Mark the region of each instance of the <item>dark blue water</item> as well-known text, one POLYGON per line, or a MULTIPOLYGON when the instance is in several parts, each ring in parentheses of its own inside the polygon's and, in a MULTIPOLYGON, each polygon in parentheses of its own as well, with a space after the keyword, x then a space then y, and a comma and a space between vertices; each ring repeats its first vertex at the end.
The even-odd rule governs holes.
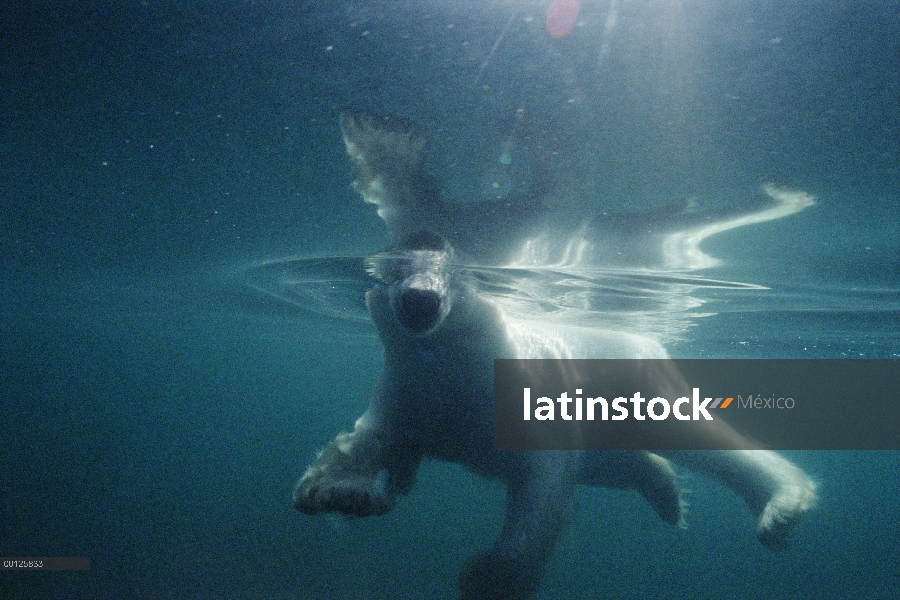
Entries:
MULTIPOLYGON (((466 557, 489 546, 502 523, 502 488, 442 463, 425 465, 412 492, 387 516, 362 520, 299 516, 290 505, 291 487, 316 452, 363 411, 379 372, 380 346, 371 326, 305 311, 242 284, 243 273, 263 259, 359 255, 379 251, 388 240, 380 220, 355 195, 337 124, 337 111, 349 107, 406 115, 429 129, 435 138, 430 165, 453 200, 481 199, 510 133, 510 116, 525 106, 559 189, 601 210, 641 211, 683 199, 714 208, 737 204, 771 181, 816 195, 817 204, 800 214, 715 237, 703 247, 724 262, 702 276, 765 285, 768 291, 705 290, 703 311, 668 348, 678 357, 900 358, 900 40, 900 6, 892 2, 583 2, 579 24, 569 36, 554 41, 543 30, 545 3, 427 2, 150 2, 8 3, 0 9, 0 446, 0 554, 7 556, 90 556, 90 572, 0 573, 0 598, 173 598, 208 599, 453 598, 458 570, 466 557)), ((821 502, 795 530, 790 551, 773 555, 755 541, 750 511, 720 487, 684 472, 690 508, 686 532, 660 524, 639 498, 609 490, 581 490, 579 512, 556 550, 539 598, 900 598, 900 463, 896 452, 802 452, 789 455, 820 484, 821 502)))

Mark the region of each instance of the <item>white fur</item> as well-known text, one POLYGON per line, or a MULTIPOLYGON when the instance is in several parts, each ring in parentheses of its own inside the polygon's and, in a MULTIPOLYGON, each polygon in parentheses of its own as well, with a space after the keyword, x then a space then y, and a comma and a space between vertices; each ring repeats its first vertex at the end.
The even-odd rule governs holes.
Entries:
MULTIPOLYGON (((645 452, 497 452, 493 442, 493 360, 503 358, 667 358, 666 350, 636 316, 618 329, 598 326, 587 319, 573 320, 564 312, 535 315, 534 306, 482 293, 470 277, 450 266, 454 248, 463 257, 485 257, 495 264, 566 267, 636 260, 648 268, 691 270, 715 263, 699 250, 699 241, 722 230, 781 217, 801 210, 813 202, 808 196, 771 187, 764 190, 775 204, 689 225, 678 211, 657 211, 652 233, 619 242, 628 252, 612 253, 606 232, 617 233, 622 220, 585 220, 568 230, 547 228, 552 219, 510 224, 511 216, 527 217, 536 204, 451 209, 432 192, 418 169, 426 137, 407 121, 367 115, 342 115, 346 147, 358 170, 357 188, 385 220, 396 248, 386 276, 366 294, 367 305, 384 346, 384 370, 367 411, 357 420, 353 432, 340 434, 298 481, 294 499, 297 509, 310 514, 333 511, 364 516, 388 512, 399 494, 409 491, 421 458, 434 458, 462 464, 481 474, 503 480, 508 486, 506 523, 493 549, 470 560, 460 579, 461 597, 467 600, 496 598, 525 599, 537 588, 545 562, 572 507, 575 486, 580 483, 633 489, 641 493, 664 520, 673 524, 683 523, 684 506, 673 470, 664 458, 645 452), (423 247, 404 247, 405 240, 424 228, 423 247), (442 251, 433 240, 442 238, 449 242, 442 251)), ((815 484, 797 467, 774 452, 746 449, 753 445, 729 429, 725 438, 733 450, 667 453, 676 463, 719 481, 743 498, 757 517, 756 535, 769 549, 783 548, 790 529, 815 500, 815 484)), ((667 291, 672 302, 683 302, 682 288, 672 283, 667 291)), ((659 385, 682 385, 679 374, 659 385)), ((700 424, 695 435, 708 435, 700 424)))

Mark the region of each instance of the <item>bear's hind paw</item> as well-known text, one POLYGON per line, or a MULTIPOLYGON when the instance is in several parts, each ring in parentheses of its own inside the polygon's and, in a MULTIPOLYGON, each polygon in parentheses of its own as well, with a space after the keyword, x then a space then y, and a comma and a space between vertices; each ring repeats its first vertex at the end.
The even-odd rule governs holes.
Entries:
POLYGON ((812 507, 816 498, 816 484, 798 470, 795 480, 779 489, 766 505, 758 519, 756 529, 757 538, 763 545, 771 550, 779 551, 787 548, 787 538, 790 531, 806 511, 812 507))

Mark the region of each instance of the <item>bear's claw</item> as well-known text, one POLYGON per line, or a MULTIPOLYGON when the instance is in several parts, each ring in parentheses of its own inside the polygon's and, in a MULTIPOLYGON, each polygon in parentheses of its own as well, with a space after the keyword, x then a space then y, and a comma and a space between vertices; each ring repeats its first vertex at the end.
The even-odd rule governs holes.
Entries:
POLYGON ((382 470, 375 478, 359 474, 336 478, 331 478, 324 469, 319 468, 312 473, 306 473, 294 490, 294 505, 297 510, 306 514, 316 514, 320 512, 340 512, 344 514, 359 516, 367 516, 383 514, 389 511, 392 505, 392 500, 387 492, 387 470, 382 470))

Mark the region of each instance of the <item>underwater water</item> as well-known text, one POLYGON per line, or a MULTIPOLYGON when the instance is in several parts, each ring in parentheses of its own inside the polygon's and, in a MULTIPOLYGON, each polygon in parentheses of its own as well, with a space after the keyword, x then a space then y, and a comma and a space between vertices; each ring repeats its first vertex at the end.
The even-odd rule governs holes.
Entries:
MULTIPOLYGON (((450 464, 424 464, 413 490, 388 515, 365 519, 300 515, 290 505, 293 485, 317 451, 364 410, 380 371, 381 347, 361 301, 369 280, 363 259, 383 250, 388 237, 374 210, 356 195, 336 118, 345 107, 402 115, 422 124, 434 137, 428 163, 449 201, 503 200, 552 181, 552 203, 636 216, 678 202, 703 215, 739 205, 771 182, 810 193, 817 203, 798 214, 720 234, 702 243, 720 265, 680 274, 676 289, 660 272, 595 272, 581 280, 526 269, 512 286, 500 270, 480 269, 480 281, 495 294, 527 292, 541 307, 580 294, 582 317, 655 331, 675 358, 900 358, 900 6, 893 2, 664 2, 583 1, 573 26, 546 22, 548 2, 149 2, 14 4, 1 8, 0 83, 0 411, 0 552, 5 556, 89 556, 90 571, 0 572, 0 598, 165 598, 210 599, 453 598, 462 562, 492 544, 502 523, 503 488, 450 464)), ((900 452, 785 452, 818 482, 821 500, 792 533, 791 548, 777 555, 759 546, 747 507, 718 485, 681 471, 690 506, 686 531, 663 525, 636 494, 581 488, 577 511, 553 556, 537 598, 884 599, 900 597, 900 452)))

